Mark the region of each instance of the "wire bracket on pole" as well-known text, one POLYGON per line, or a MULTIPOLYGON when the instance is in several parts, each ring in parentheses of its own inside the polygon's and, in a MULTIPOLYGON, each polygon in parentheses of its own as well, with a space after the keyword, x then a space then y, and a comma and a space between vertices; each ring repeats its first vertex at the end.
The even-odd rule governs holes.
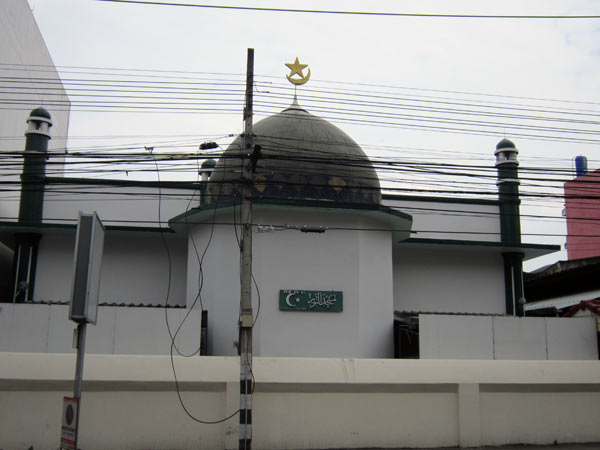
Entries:
POLYGON ((242 314, 241 317, 240 324, 242 328, 251 328, 253 325, 253 318, 252 314, 242 314))

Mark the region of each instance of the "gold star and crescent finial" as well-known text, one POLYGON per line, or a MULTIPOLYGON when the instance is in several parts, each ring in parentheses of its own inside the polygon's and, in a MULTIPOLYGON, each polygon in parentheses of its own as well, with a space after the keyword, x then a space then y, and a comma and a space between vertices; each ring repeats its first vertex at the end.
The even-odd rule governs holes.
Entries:
POLYGON ((289 75, 286 75, 288 81, 295 85, 301 85, 306 83, 310 78, 311 72, 309 67, 308 71, 305 77, 303 71, 308 65, 306 64, 301 64, 297 56, 294 63, 287 63, 285 64, 291 71, 289 75), (293 78, 295 74, 301 78, 293 78))

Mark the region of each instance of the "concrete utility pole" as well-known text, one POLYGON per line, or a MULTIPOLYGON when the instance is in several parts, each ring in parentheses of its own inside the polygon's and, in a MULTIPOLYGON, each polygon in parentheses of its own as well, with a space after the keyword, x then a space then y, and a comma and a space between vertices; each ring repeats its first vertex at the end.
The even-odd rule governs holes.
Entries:
POLYGON ((239 450, 250 450, 252 437, 252 400, 253 386, 252 363, 252 334, 253 320, 251 288, 252 284, 252 196, 253 174, 256 164, 257 150, 253 148, 252 123, 253 111, 253 81, 254 49, 248 48, 247 58, 246 102, 244 112, 245 127, 244 132, 243 167, 243 193, 241 219, 243 225, 241 245, 241 284, 239 337, 240 363, 240 413, 239 450))

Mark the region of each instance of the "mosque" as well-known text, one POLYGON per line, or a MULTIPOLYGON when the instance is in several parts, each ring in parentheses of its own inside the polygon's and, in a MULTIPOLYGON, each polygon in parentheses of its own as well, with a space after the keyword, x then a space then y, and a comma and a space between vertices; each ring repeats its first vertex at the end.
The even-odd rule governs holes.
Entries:
POLYGON ((252 231, 253 431, 254 448, 277 449, 436 447, 598 441, 597 413, 600 402, 595 322, 590 318, 570 319, 523 317, 522 261, 559 250, 554 246, 521 243, 518 211, 518 149, 506 138, 491 149, 498 172, 498 200, 393 195, 382 191, 375 168, 358 144, 338 127, 314 115, 295 97, 287 108, 254 124, 252 151, 246 150, 242 134, 215 160, 203 162, 204 181, 197 183, 102 180, 59 176, 46 172, 48 142, 55 122, 44 107, 32 110, 27 122, 19 218, 0 222, 0 241, 15 253, 7 290, 0 296, 0 445, 4 448, 56 448, 60 429, 62 397, 73 391, 73 324, 69 319, 78 214, 95 212, 103 222, 104 241, 97 320, 87 336, 80 432, 81 448, 237 448, 240 425, 233 417, 240 412, 239 343, 240 305, 240 239, 246 222, 252 231), (242 203, 248 192, 252 200, 252 217, 245 216, 242 203))
MULTIPOLYGON (((70 352, 67 317, 57 312, 70 302, 76 223, 79 212, 97 212, 106 229, 102 268, 99 320, 90 337, 90 347, 97 353, 168 354, 172 334, 160 311, 169 310, 181 345, 205 355, 237 355, 239 315, 240 242, 244 219, 241 207, 245 185, 252 200, 252 253, 253 354, 272 357, 439 358, 521 359, 547 353, 551 338, 524 347, 531 325, 516 318, 523 314, 522 260, 557 251, 554 246, 521 243, 518 201, 518 151, 512 142, 504 138, 495 149, 499 191, 499 200, 405 196, 382 193, 377 172, 359 145, 340 128, 308 112, 295 96, 289 107, 254 124, 252 155, 244 149, 243 134, 233 141, 217 160, 205 160, 203 170, 209 177, 198 184, 135 182, 46 176, 39 151, 45 151, 53 123, 50 114, 41 107, 34 110, 28 120, 26 148, 23 180, 44 181, 23 188, 19 221, 2 223, 3 242, 16 250, 10 293, 5 291, 3 301, 36 309, 44 328, 21 339, 6 339, 4 346, 70 352), (243 173, 251 165, 252 170, 249 184, 243 173), (504 341, 500 336, 505 326, 510 328, 504 341), (161 227, 153 226, 159 212, 161 227)), ((571 351, 567 345, 550 354, 566 359, 571 351)), ((596 349, 586 347, 582 354, 595 355, 596 349)))

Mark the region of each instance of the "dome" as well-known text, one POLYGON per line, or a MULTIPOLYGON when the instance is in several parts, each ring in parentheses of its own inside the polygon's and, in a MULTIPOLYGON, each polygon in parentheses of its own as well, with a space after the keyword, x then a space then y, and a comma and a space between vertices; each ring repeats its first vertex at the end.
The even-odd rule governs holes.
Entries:
POLYGON ((204 161, 201 166, 202 169, 213 169, 216 165, 217 163, 215 159, 211 158, 209 158, 204 161))
MULTIPOLYGON (((254 145, 261 147, 253 179, 253 197, 265 198, 301 200, 323 200, 349 203, 380 204, 381 195, 378 177, 370 161, 358 144, 338 127, 306 111, 295 102, 290 107, 253 125, 254 145)), ((210 202, 233 196, 240 196, 242 191, 243 145, 243 135, 239 135, 228 147, 219 160, 210 178, 209 190, 210 202)))
POLYGON ((516 148, 514 143, 511 141, 505 138, 504 138, 496 145, 496 149, 498 150, 506 148, 516 148))
POLYGON ((49 112, 44 108, 43 107, 39 107, 34 109, 30 112, 30 117, 39 117, 51 120, 51 116, 49 112))

